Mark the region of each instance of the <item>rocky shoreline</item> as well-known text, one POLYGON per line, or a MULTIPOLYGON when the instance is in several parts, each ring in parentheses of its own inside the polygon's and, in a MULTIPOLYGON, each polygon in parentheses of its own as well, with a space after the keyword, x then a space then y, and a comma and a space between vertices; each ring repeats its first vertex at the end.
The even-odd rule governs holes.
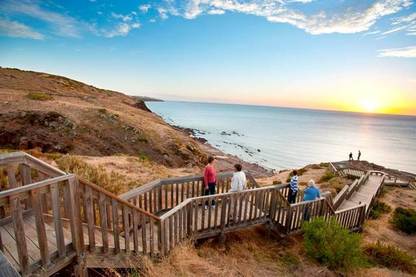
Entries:
MULTIPOLYGON (((267 168, 255 163, 246 162, 237 156, 225 153, 209 143, 202 135, 206 134, 205 132, 197 129, 181 127, 173 124, 165 123, 171 126, 175 129, 182 132, 192 138, 197 142, 204 152, 217 158, 217 168, 221 171, 228 171, 233 170, 234 164, 238 163, 242 164, 243 168, 251 173, 254 177, 259 178, 264 178, 273 176, 273 170, 267 168)), ((230 133, 224 131, 220 134, 225 136, 234 135, 243 136, 235 131, 230 133)), ((248 149, 244 149, 245 147, 238 144, 235 145, 240 146, 247 154, 253 153, 248 149)))

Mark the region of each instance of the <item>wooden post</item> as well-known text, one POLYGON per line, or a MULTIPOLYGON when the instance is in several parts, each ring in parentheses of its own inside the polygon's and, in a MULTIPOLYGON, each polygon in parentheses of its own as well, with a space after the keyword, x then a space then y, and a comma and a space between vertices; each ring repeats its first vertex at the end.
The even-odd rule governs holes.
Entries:
MULTIPOLYGON (((32 183, 31 173, 31 169, 28 165, 24 164, 21 164, 20 166, 20 170, 22 181, 22 185, 27 185, 32 183)), ((29 198, 27 201, 26 199, 26 209, 30 209, 32 204, 29 198)))
POLYGON ((119 253, 120 251, 120 239, 119 232, 120 234, 118 223, 119 225, 118 214, 118 210, 117 206, 118 204, 116 200, 114 199, 113 199, 111 204, 112 204, 112 217, 113 230, 115 253, 119 253))
POLYGON ((71 229, 72 239, 73 246, 77 255, 77 259, 78 267, 77 273, 79 276, 83 276, 86 274, 85 263, 85 257, 84 248, 81 242, 83 242, 83 237, 82 228, 80 220, 80 208, 77 204, 76 195, 78 184, 78 180, 73 176, 68 179, 68 183, 64 186, 66 207, 69 209, 68 213, 70 216, 70 225, 71 229))
POLYGON ((50 186, 52 202, 52 209, 54 225, 56 237, 57 246, 59 255, 59 257, 64 257, 65 255, 65 246, 62 222, 60 208, 60 204, 59 193, 58 184, 53 184, 50 186))
MULTIPOLYGON (((19 262, 21 269, 23 275, 27 275, 29 272, 29 260, 24 228, 23 216, 21 202, 19 196, 16 196, 10 196, 10 203, 11 215, 13 223, 13 227, 15 235, 16 242, 19 262)), ((7 173, 9 185, 10 188, 15 188, 18 186, 15 175, 16 172, 14 166, 8 166, 7 169, 7 173)))

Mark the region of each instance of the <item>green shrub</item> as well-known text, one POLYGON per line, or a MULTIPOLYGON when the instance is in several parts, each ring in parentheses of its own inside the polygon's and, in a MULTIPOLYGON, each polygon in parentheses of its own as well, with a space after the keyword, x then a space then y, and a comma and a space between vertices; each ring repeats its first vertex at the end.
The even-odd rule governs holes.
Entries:
POLYGON ((389 213, 391 211, 391 207, 383 202, 379 201, 377 201, 373 206, 370 212, 369 217, 372 219, 378 219, 383 214, 389 213))
POLYGON ((366 246, 364 249, 365 254, 367 255, 370 261, 376 264, 384 266, 389 268, 403 271, 412 274, 416 274, 416 265, 414 257, 411 256, 405 252, 393 246, 384 244, 378 242, 366 246))
POLYGON ((26 97, 32 100, 43 101, 53 100, 53 97, 51 95, 41 92, 31 92, 27 94, 26 97))
POLYGON ((314 259, 320 263, 325 265, 332 269, 343 271, 348 271, 356 268, 364 264, 365 259, 360 246, 361 237, 359 234, 350 232, 346 229, 342 228, 334 219, 326 222, 323 218, 319 218, 310 222, 306 222, 303 227, 304 235, 304 245, 307 255, 314 259))
POLYGON ((331 179, 335 177, 334 173, 330 172, 331 171, 326 171, 326 173, 320 178, 319 183, 327 182, 331 180, 331 179))
POLYGON ((416 211, 412 209, 407 209, 399 207, 400 208, 396 208, 393 216, 392 223, 395 227, 396 228, 408 234, 412 234, 416 233, 416 211))

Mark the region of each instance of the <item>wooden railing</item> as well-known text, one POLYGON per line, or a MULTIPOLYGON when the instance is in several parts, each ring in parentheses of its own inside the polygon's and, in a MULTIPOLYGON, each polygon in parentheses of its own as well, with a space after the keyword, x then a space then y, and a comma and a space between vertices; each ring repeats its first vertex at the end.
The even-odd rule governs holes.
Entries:
POLYGON ((169 251, 186 238, 198 239, 223 234, 227 232, 257 224, 270 223, 280 231, 289 234, 299 232, 305 220, 311 220, 317 217, 334 218, 344 227, 355 230, 361 228, 364 218, 365 205, 351 208, 340 211, 335 211, 326 196, 314 201, 304 201, 289 205, 286 197, 281 193, 288 185, 277 185, 253 189, 235 193, 227 193, 210 196, 202 196, 188 199, 161 216, 162 233, 160 238, 162 255, 166 255, 169 251))
POLYGON ((76 180, 74 175, 64 175, 0 192, 0 205, 5 208, 6 213, 2 220, 2 226, 8 229, 10 225, 5 226, 7 223, 12 222, 12 233, 7 237, 2 237, 0 241, 0 249, 10 254, 10 256, 19 258, 15 262, 19 265, 19 269, 24 276, 37 270, 41 269, 46 272, 53 272, 60 269, 52 267, 57 265, 59 260, 71 260, 81 253, 81 243, 77 235, 79 226, 76 200, 73 193, 76 188, 76 180), (36 227, 34 234, 33 240, 29 240, 31 230, 25 220, 28 215, 33 215, 36 227), (67 222, 73 236, 65 241, 64 232, 63 219, 67 222), (55 239, 46 236, 50 232, 49 228, 53 228, 53 232, 55 235, 55 239), (52 218, 48 220, 44 215, 46 213, 52 214, 52 218), (28 202, 31 204, 30 210, 24 208, 28 202), (51 244, 56 245, 55 249, 51 249, 51 244), (46 200, 43 206, 41 199, 46 200), (17 253, 9 253, 17 249, 17 253), (16 246, 11 245, 15 240, 16 246), (47 224, 49 220, 52 224, 47 224), (35 244, 38 248, 32 246, 35 244))
POLYGON ((4 190, 0 191, 0 226, 8 232, 0 232, 0 248, 15 265, 22 275, 29 275, 35 272, 50 275, 74 261, 82 266, 86 254, 104 254, 109 259, 119 253, 138 255, 143 254, 154 256, 160 253, 159 235, 161 232, 160 219, 156 216, 127 202, 97 186, 84 180, 78 180, 74 175, 63 172, 35 158, 24 153, 15 153, 0 156, 0 168, 6 177, 4 190), (34 183, 32 179, 41 179, 34 183))
MULTIPOLYGON (((103 260, 117 260, 119 254, 160 256, 168 254, 174 247, 186 238, 198 239, 217 235, 256 224, 269 224, 285 234, 300 232, 303 222, 317 217, 334 218, 344 227, 354 230, 362 227, 367 207, 362 205, 335 212, 332 199, 324 193, 320 199, 313 201, 302 201, 303 195, 299 192, 295 204, 288 204, 289 185, 285 184, 263 187, 258 187, 254 179, 248 173, 249 189, 241 192, 229 193, 231 173, 220 173, 216 195, 203 196, 202 176, 172 178, 151 183, 118 197, 93 184, 66 173, 24 153, 0 155, 0 168, 6 176, 6 189, 0 192, 0 227, 9 229, 4 238, 0 236, 0 249, 12 257, 16 257, 16 263, 20 272, 25 276, 35 272, 53 273, 72 262, 76 261, 80 268, 85 268, 86 258, 95 255, 102 255, 103 260), (30 218, 35 222, 31 227, 25 225, 30 218)), ((364 175, 346 190, 345 194, 352 193, 373 174, 380 174, 375 172, 370 172, 364 175)))
MULTIPOLYGON (((119 196, 123 199, 142 209, 154 214, 159 214, 175 207, 187 199, 196 197, 203 196, 205 190, 203 182, 203 176, 184 176, 186 177, 169 178, 161 180, 157 180, 129 191, 119 196)), ((227 193, 230 189, 232 172, 226 172, 224 173, 219 173, 217 177, 217 184, 216 189, 218 194, 227 193)), ((247 180, 247 188, 250 189, 258 187, 257 183, 250 173, 246 172, 247 180)))
POLYGON ((160 219, 156 216, 131 204, 126 201, 99 187, 84 180, 80 180, 77 196, 81 204, 80 218, 83 226, 83 231, 81 235, 85 234, 86 245, 89 252, 97 252, 103 254, 117 254, 121 252, 129 254, 132 250, 136 254, 148 254, 152 256, 156 255, 159 251, 158 247, 158 235, 160 231, 160 219))
POLYGON ((286 221, 283 221, 287 234, 295 233, 300 231, 304 222, 318 217, 322 217, 328 220, 331 218, 335 218, 342 227, 352 230, 357 230, 361 228, 365 218, 365 204, 338 211, 335 212, 330 202, 326 198, 322 197, 320 199, 313 201, 305 201, 294 204, 291 204, 286 216, 286 221))

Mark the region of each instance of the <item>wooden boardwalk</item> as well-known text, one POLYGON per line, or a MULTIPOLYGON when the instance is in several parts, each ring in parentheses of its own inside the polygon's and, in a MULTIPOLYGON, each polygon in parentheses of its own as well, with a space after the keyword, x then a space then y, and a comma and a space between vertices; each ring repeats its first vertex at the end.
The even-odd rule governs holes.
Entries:
POLYGON ((125 268, 137 266, 144 255, 156 258, 168 255, 173 248, 185 240, 211 237, 255 225, 264 224, 282 236, 289 235, 301 231, 303 222, 318 217, 337 220, 343 227, 353 230, 360 229, 370 206, 383 184, 384 176, 377 172, 369 172, 363 175, 351 186, 344 188, 334 200, 325 192, 321 198, 314 201, 303 201, 300 192, 294 204, 289 204, 287 198, 289 189, 287 184, 260 187, 248 172, 248 188, 241 192, 229 193, 232 173, 219 173, 218 178, 217 195, 203 196, 204 188, 202 176, 195 176, 157 180, 119 196, 114 195, 93 184, 61 171, 27 154, 20 152, 0 155, 0 174, 7 180, 6 187, 0 193, 0 250, 13 268, 22 275, 51 275, 68 265, 73 264, 77 274, 81 276, 86 275, 89 267, 125 268))
POLYGON ((366 205, 366 210, 367 212, 372 201, 379 191, 380 187, 382 184, 383 175, 374 175, 370 174, 367 181, 358 188, 358 190, 353 193, 349 198, 344 200, 342 204, 340 205, 339 209, 345 209, 359 205, 364 204, 366 205))

